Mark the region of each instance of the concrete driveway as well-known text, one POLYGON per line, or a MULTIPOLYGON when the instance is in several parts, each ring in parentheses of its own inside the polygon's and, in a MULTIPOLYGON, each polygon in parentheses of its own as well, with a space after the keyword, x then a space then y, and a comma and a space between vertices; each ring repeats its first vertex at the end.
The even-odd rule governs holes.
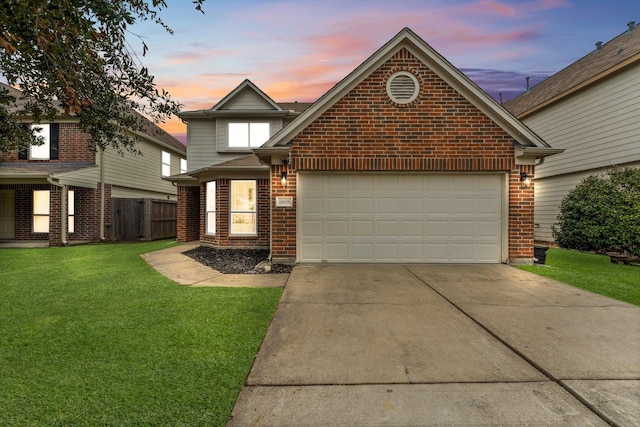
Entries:
POLYGON ((640 308, 582 291, 505 265, 345 265, 299 266, 293 269, 278 308, 228 425, 294 426, 311 425, 559 425, 576 426, 605 425, 640 426, 640 308))

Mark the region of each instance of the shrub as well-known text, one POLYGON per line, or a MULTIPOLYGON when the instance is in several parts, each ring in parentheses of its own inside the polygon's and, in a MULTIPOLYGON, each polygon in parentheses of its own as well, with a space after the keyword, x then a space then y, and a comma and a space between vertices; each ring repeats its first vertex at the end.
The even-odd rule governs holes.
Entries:
POLYGON ((554 238, 560 247, 602 253, 613 251, 640 255, 640 169, 625 168, 612 170, 605 176, 591 176, 585 179, 564 198, 561 204, 557 223, 552 228, 554 238))

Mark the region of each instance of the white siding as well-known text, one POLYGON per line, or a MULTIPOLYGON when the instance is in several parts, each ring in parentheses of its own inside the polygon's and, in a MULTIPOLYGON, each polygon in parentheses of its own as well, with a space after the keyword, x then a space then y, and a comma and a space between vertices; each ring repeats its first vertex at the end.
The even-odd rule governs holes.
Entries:
MULTIPOLYGON (((590 175, 603 174, 607 174, 605 169, 597 171, 588 171, 565 175, 536 179, 535 184, 535 205, 534 209, 535 235, 535 240, 546 241, 553 241, 551 228, 553 224, 557 223, 557 216, 559 213, 559 207, 562 201, 570 191, 584 179, 590 175)), ((640 168, 640 162, 626 165, 627 166, 640 168)))
MULTIPOLYGON (((104 169, 105 183, 120 187, 154 192, 159 194, 170 195, 178 194, 176 188, 171 182, 163 180, 161 175, 162 165, 162 151, 171 152, 171 175, 179 174, 181 156, 171 150, 139 139, 136 148, 143 153, 135 156, 129 152, 121 155, 111 148, 104 152, 104 169)), ((98 155, 98 161, 100 161, 100 155, 98 155)))
POLYGON ((545 163, 536 169, 536 175, 538 179, 545 177, 616 165, 640 160, 640 74, 637 67, 623 72, 545 109, 523 119, 523 122, 537 133, 554 148, 566 148, 565 153, 547 158, 545 163))

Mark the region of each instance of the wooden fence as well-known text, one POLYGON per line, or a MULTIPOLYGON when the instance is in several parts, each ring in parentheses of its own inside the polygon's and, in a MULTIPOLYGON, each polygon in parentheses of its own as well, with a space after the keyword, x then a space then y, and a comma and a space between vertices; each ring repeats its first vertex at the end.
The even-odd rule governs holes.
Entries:
POLYGON ((177 206, 176 201, 151 199, 129 198, 113 198, 111 202, 111 239, 119 241, 138 241, 155 240, 176 237, 176 228, 177 206))

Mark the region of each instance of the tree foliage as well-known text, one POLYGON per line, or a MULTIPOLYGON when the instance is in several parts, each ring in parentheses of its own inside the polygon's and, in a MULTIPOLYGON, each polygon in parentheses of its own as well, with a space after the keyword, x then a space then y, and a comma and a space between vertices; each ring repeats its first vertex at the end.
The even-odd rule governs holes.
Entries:
POLYGON ((557 223, 552 229, 555 240, 561 247, 603 253, 614 251, 640 255, 640 169, 625 168, 612 170, 605 176, 590 176, 573 189, 562 201, 557 223))
MULTIPOLYGON (((20 119, 27 117, 35 122, 50 121, 61 116, 73 116, 78 118, 81 129, 92 136, 92 149, 112 147, 121 151, 125 149, 134 151, 135 140, 128 131, 141 129, 143 116, 131 112, 137 111, 156 121, 161 121, 178 112, 179 104, 164 90, 156 88, 153 75, 141 64, 127 42, 127 35, 131 36, 130 27, 141 21, 150 21, 173 33, 158 15, 167 6, 164 0, 130 0, 124 1, 102 0, 2 0, 0 11, 0 71, 10 86, 19 87, 23 95, 23 100, 16 99, 15 95, 4 89, 0 90, 0 151, 10 151, 25 143, 37 143, 32 132, 20 124, 20 119)), ((204 0, 193 0, 196 9, 200 11, 204 0)), ((148 48, 142 38, 138 38, 144 55, 148 48)))

